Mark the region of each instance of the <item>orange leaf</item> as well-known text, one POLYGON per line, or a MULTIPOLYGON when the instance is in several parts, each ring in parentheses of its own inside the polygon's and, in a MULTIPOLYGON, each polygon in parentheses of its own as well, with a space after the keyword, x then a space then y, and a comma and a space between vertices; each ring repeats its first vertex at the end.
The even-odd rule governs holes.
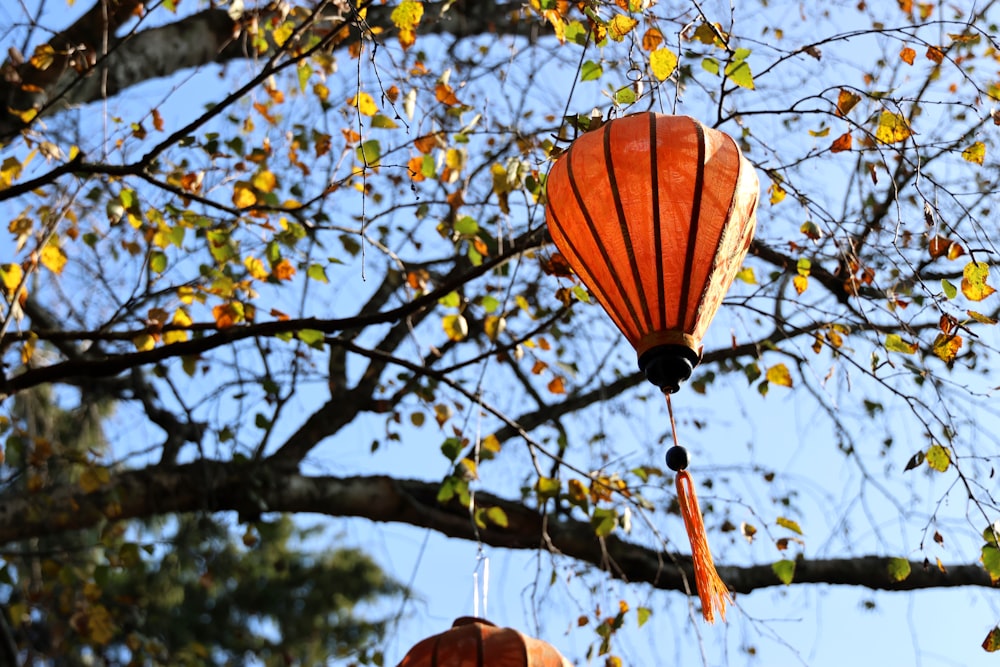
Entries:
POLYGON ((433 133, 431 134, 424 135, 414 140, 414 145, 422 154, 429 154, 435 148, 441 146, 443 147, 444 143, 439 133, 433 133))
POLYGON ((438 101, 448 106, 453 106, 461 104, 451 87, 445 83, 438 83, 435 87, 435 96, 438 101))
POLYGON ((847 90, 841 89, 838 94, 837 107, 837 115, 844 117, 861 100, 860 96, 847 90))
POLYGON ((282 259, 278 264, 273 267, 273 275, 279 280, 291 280, 296 271, 295 267, 286 259, 282 259))
POLYGON ((560 376, 555 376, 548 384, 548 389, 551 393, 556 394, 565 394, 565 388, 563 378, 560 376))
POLYGON ((664 39, 662 32, 657 28, 650 28, 644 35, 642 39, 642 49, 648 51, 652 51, 658 48, 663 43, 664 39))
POLYGON ((851 150, 853 139, 852 135, 848 132, 835 139, 830 148, 831 152, 836 153, 851 150))
POLYGON ((944 58, 944 52, 939 48, 934 46, 930 46, 927 51, 926 57, 931 60, 937 64, 941 64, 944 58))
POLYGON ((908 47, 904 47, 900 53, 900 58, 909 65, 913 65, 916 53, 913 49, 908 47))

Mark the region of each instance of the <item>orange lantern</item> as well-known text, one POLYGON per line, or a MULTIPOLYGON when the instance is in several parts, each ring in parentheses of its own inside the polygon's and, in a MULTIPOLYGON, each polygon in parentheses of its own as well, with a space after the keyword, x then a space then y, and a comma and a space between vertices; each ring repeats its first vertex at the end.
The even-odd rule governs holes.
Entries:
POLYGON ((703 337, 745 257, 755 230, 759 183, 753 168, 730 136, 706 127, 690 117, 640 113, 611 121, 577 139, 553 166, 548 177, 546 217, 551 236, 570 266, 593 293, 637 352, 640 371, 666 394, 674 441, 667 453, 667 465, 676 472, 678 501, 692 548, 692 563, 704 618, 711 622, 717 609, 723 617, 731 596, 717 573, 708 545, 693 482, 687 471, 688 453, 678 442, 670 399, 701 359, 703 337))
POLYGON ((591 290, 638 353, 640 368, 651 382, 670 394, 677 391, 701 359, 701 340, 744 259, 755 229, 759 184, 753 169, 730 136, 706 127, 691 117, 640 113, 609 122, 577 139, 552 168, 547 181, 547 223, 555 244, 585 285, 591 290))
POLYGON ((500 628, 488 621, 473 617, 461 617, 455 621, 451 629, 421 641, 410 650, 397 667, 573 667, 553 646, 539 640, 525 636, 510 628, 500 628))

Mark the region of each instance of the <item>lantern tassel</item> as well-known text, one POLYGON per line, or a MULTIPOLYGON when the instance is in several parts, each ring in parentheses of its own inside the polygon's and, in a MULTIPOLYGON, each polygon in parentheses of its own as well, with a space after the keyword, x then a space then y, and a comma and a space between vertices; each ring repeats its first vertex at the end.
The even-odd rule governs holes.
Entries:
POLYGON ((692 561, 697 591, 702 605, 702 613, 705 620, 710 623, 714 622, 716 609, 725 622, 726 605, 732 602, 729 590, 721 579, 715 567, 713 558, 709 547, 702 517, 692 477, 685 469, 677 472, 676 485, 679 505, 692 550, 692 561))
POLYGON ((676 472, 676 488, 680 510, 692 549, 692 564, 695 577, 696 589, 702 605, 702 613, 705 620, 710 623, 714 623, 716 609, 724 622, 726 613, 726 605, 732 603, 731 594, 717 572, 707 539, 705 528, 692 477, 687 470, 689 459, 687 451, 678 442, 670 394, 665 394, 673 436, 674 444, 667 452, 667 466, 676 472))

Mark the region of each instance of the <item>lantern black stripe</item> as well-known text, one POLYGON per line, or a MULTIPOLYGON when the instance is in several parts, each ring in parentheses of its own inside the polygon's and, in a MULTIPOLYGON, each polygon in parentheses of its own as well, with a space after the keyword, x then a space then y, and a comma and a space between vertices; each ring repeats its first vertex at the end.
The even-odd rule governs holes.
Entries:
MULTIPOLYGON (((569 248, 575 256, 581 267, 586 271, 589 276, 594 276, 593 268, 584 260, 582 255, 575 243, 573 243, 572 236, 568 234, 565 228, 560 222, 554 209, 550 208, 548 211, 550 218, 550 224, 559 229, 569 248)), ((616 307, 616 302, 611 299, 603 286, 596 283, 590 287, 594 291, 603 307, 617 319, 617 321, 625 322, 627 318, 616 307)))
POLYGON ((484 642, 483 631, 481 630, 476 633, 477 650, 477 667, 481 667, 486 665, 484 650, 484 642))
POLYGON ((660 212, 658 179, 656 113, 649 112, 650 147, 650 176, 656 264, 657 277, 656 281, 659 318, 658 329, 662 331, 667 329, 664 275, 664 264, 665 259, 663 251, 660 212))
POLYGON ((629 261, 633 283, 636 287, 639 302, 641 306, 645 323, 645 328, 640 326, 641 331, 649 331, 652 327, 652 323, 648 301, 645 296, 637 262, 635 255, 617 182, 611 144, 611 131, 609 123, 604 134, 603 141, 605 160, 608 167, 607 171, 613 199, 624 244, 629 261))
MULTIPOLYGON (((614 266, 604 246, 601 242, 601 235, 584 203, 580 188, 572 168, 572 147, 566 157, 567 176, 579 210, 586 222, 591 235, 595 241, 612 279, 620 295, 619 301, 625 304, 632 321, 636 330, 641 330, 640 320, 631 301, 627 296, 624 285, 618 273, 614 270, 614 266)), ((606 125, 603 131, 607 138, 610 125, 606 125)), ((627 318, 623 317, 619 311, 620 321, 625 322, 627 318)), ((581 261, 584 256, 574 249, 581 261)), ((569 236, 563 228, 563 235, 569 240, 569 236)), ((609 305, 615 302, 609 299, 605 301, 609 305)), ((594 272, 588 267, 588 273, 593 276, 594 272)))
POLYGON ((704 130, 700 123, 693 121, 697 137, 698 148, 697 166, 695 177, 695 183, 688 242, 685 259, 682 284, 679 302, 678 325, 681 329, 686 329, 688 324, 686 319, 690 294, 693 266, 695 258, 698 234, 698 225, 700 217, 700 209, 704 186, 706 148, 704 130))

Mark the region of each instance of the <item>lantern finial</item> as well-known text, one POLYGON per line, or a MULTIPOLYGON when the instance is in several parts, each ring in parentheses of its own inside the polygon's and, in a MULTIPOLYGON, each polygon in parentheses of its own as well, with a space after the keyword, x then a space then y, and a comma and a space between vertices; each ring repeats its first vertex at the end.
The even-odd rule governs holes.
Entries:
POLYGON ((639 359, 639 367, 648 381, 658 387, 665 393, 676 393, 679 389, 681 384, 690 378, 694 368, 700 361, 700 356, 688 347, 683 345, 661 345, 646 351, 639 359))

